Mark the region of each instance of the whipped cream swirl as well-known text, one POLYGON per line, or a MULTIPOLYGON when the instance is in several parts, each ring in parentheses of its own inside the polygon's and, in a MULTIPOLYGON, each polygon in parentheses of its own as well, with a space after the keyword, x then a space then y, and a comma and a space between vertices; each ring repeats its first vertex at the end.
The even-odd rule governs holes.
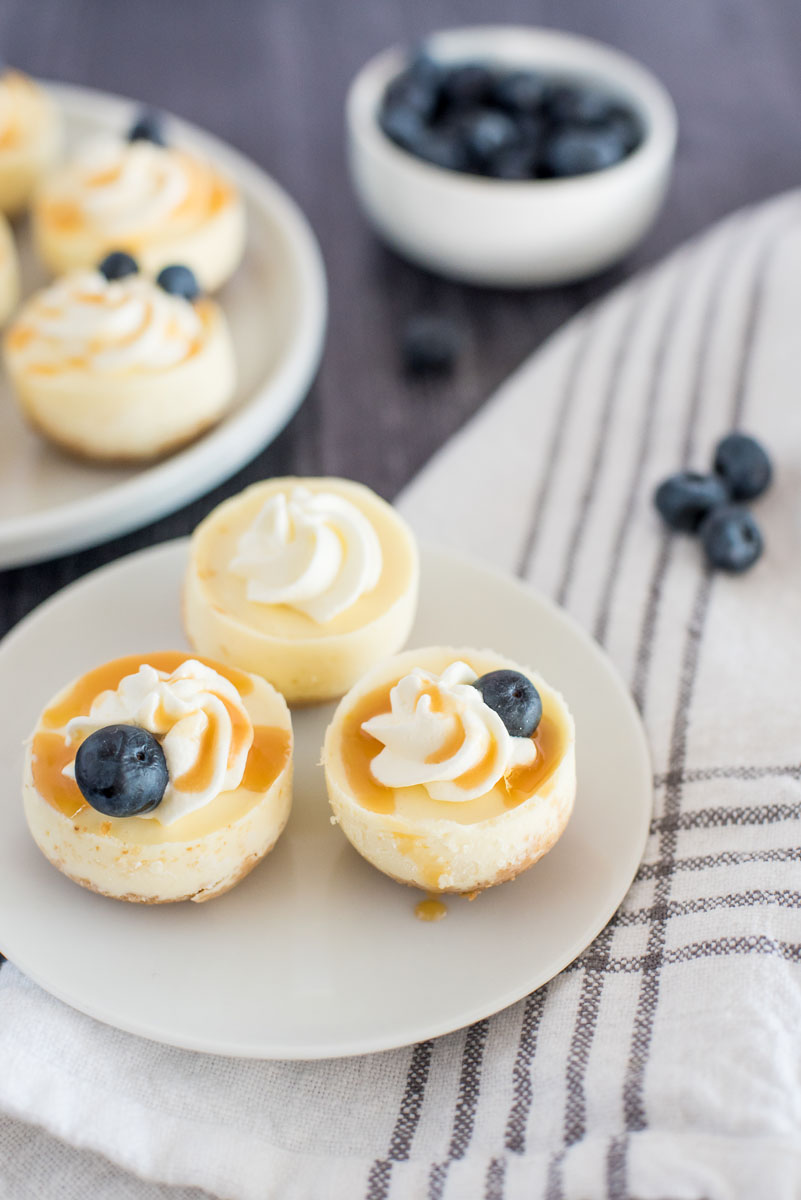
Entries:
POLYGON ((532 764, 538 752, 532 739, 510 735, 498 714, 485 703, 479 690, 471 686, 478 676, 466 663, 457 660, 439 676, 416 667, 393 687, 390 693, 391 711, 365 721, 361 728, 385 746, 371 762, 373 778, 386 787, 424 786, 433 800, 461 803, 486 794, 514 768, 532 764))
POLYGON ((14 327, 19 332, 8 340, 21 365, 54 369, 69 367, 90 368, 107 374, 136 369, 159 370, 180 364, 196 350, 204 335, 202 320, 192 304, 183 297, 169 294, 148 279, 138 274, 110 281, 98 271, 85 270, 71 273, 36 295, 24 309, 14 327))
MULTIPOLYGON (((240 785, 253 738, 253 726, 233 683, 196 660, 187 660, 171 674, 146 665, 122 679, 116 690, 105 690, 94 699, 88 716, 73 717, 63 730, 67 744, 81 741, 100 728, 114 724, 133 724, 159 737, 168 767, 169 781, 160 805, 152 812, 140 814, 142 818, 155 818, 168 825, 209 803, 220 794, 240 785)), ((74 760, 62 772, 74 779, 74 760)))
POLYGON ((102 230, 107 237, 122 239, 164 224, 183 204, 191 190, 186 160, 181 152, 144 140, 129 142, 106 136, 91 139, 81 147, 76 156, 52 182, 50 196, 75 205, 92 225, 102 230))
POLYGON ((329 492, 313 492, 298 485, 288 494, 278 493, 267 500, 252 524, 238 540, 236 556, 230 562, 230 571, 247 581, 246 599, 259 603, 289 606, 323 625, 352 606, 358 599, 377 585, 382 569, 382 553, 379 539, 369 520, 347 499, 329 492))

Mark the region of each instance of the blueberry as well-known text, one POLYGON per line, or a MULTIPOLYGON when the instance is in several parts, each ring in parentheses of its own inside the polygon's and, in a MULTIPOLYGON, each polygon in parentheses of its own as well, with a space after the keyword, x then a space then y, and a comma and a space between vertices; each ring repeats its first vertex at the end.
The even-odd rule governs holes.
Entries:
POLYGON ((406 324, 402 339, 402 355, 405 368, 409 373, 417 375, 449 373, 453 368, 460 348, 461 338, 458 328, 449 319, 431 314, 419 314, 410 318, 406 324))
POLYGON ((478 106, 490 100, 495 87, 496 76, 485 64, 468 62, 452 65, 446 68, 441 87, 441 96, 443 104, 449 108, 461 110, 478 106))
POLYGON ((529 180, 536 177, 539 156, 538 147, 523 144, 504 148, 492 157, 486 167, 487 174, 495 178, 507 180, 529 180))
POLYGON ((169 294, 179 296, 189 301, 195 300, 200 294, 200 288, 194 272, 187 266, 179 264, 165 266, 156 278, 156 284, 169 294))
POLYGON ((545 174, 555 177, 570 177, 589 173, 610 167, 625 157, 625 148, 619 133, 614 127, 583 128, 566 126, 551 132, 545 140, 542 160, 545 174))
POLYGON ((453 129, 434 130, 424 129, 416 140, 408 149, 419 158, 435 166, 454 171, 467 171, 470 165, 468 153, 462 140, 453 129))
POLYGON ((539 725, 542 715, 542 702, 539 692, 530 680, 519 672, 507 669, 501 669, 486 673, 472 684, 480 691, 485 703, 499 715, 511 736, 530 737, 539 725))
POLYGON ((546 94, 546 85, 544 79, 538 72, 527 70, 519 70, 502 76, 497 80, 493 92, 493 99, 496 105, 514 114, 529 114, 538 112, 546 94))
POLYGON ((615 103, 607 93, 589 85, 571 84, 558 84, 549 86, 544 101, 544 107, 552 121, 559 124, 572 124, 591 125, 603 123, 608 119, 615 107, 615 103))
POLYGON ((630 110, 620 107, 615 107, 604 123, 606 127, 614 130, 620 138, 626 154, 631 153, 641 143, 643 136, 643 128, 640 119, 630 110))
POLYGON ((124 251, 115 251, 108 254, 98 266, 98 270, 109 281, 123 278, 132 274, 138 273, 139 269, 136 259, 124 251))
POLYGON ((383 109, 386 113, 395 107, 414 112, 424 123, 432 119, 438 104, 443 73, 442 68, 426 55, 421 55, 403 72, 390 81, 384 93, 383 109))
POLYGON ((146 730, 133 725, 112 725, 95 731, 79 746, 75 759, 75 778, 80 791, 91 806, 102 813, 116 817, 128 817, 152 811, 160 804, 169 780, 165 757, 161 746, 154 736, 146 730))
POLYGON ((772 479, 772 468, 770 458, 761 444, 750 436, 735 432, 723 438, 717 445, 714 460, 714 469, 727 484, 731 497, 736 500, 754 499, 767 489, 772 479))
POLYGON ((396 103, 390 106, 385 106, 380 113, 379 122, 384 133, 395 143, 413 153, 420 141, 426 137, 428 132, 422 119, 417 111, 400 103, 396 103))
POLYGON ((473 110, 466 114, 460 124, 463 144, 472 163, 482 171, 501 152, 514 146, 519 140, 518 128, 515 122, 508 114, 487 108, 473 110))
POLYGON ((757 561, 763 550, 763 539, 758 525, 748 510, 737 504, 726 504, 717 507, 710 512, 700 527, 700 537, 709 562, 712 566, 736 573, 744 571, 757 561))
POLYGON ((672 529, 687 532, 695 532, 709 512, 715 507, 728 502, 729 496, 726 486, 718 476, 687 472, 679 472, 664 480, 658 487, 654 495, 654 504, 661 516, 672 529))
POLYGON ((166 146, 161 116, 157 112, 146 110, 141 113, 128 132, 128 141, 146 140, 160 146, 166 146))

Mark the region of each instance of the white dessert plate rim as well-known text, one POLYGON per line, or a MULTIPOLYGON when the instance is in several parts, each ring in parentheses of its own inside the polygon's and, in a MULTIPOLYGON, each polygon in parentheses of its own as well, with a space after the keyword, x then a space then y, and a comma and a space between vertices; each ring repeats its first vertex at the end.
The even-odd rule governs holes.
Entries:
POLYGON ((449 550, 423 545, 420 616, 409 643, 487 646, 486 623, 499 613, 505 627, 499 652, 513 657, 529 635, 538 639, 545 655, 561 654, 564 670, 543 669, 544 677, 565 692, 576 717, 579 789, 574 815, 558 847, 517 880, 490 890, 472 904, 460 897, 448 897, 449 917, 433 926, 413 919, 418 894, 390 881, 359 858, 329 821, 316 750, 333 706, 294 710, 297 745, 295 810, 277 849, 228 895, 205 905, 138 906, 107 900, 74 885, 45 861, 28 834, 18 797, 23 738, 49 695, 85 666, 146 647, 139 638, 161 638, 156 650, 177 644, 177 598, 148 599, 155 581, 179 581, 185 565, 189 539, 179 539, 137 552, 93 572, 45 601, 0 642, 0 685, 13 670, 18 701, 10 722, 0 729, 0 773, 8 803, 0 808, 0 950, 35 982, 72 1007, 119 1029, 176 1047, 231 1056, 267 1059, 321 1059, 388 1050, 455 1031, 518 1001, 562 971, 592 942, 621 904, 644 853, 652 810, 652 775, 645 732, 627 689, 603 650, 562 610, 515 579, 449 550), (278 987, 269 975, 254 981, 254 956, 280 947, 270 940, 271 901, 283 905, 278 934, 287 923, 288 965, 278 987), (182 975, 198 968, 188 946, 200 936, 199 955, 210 955, 199 1016, 181 1004, 182 975), (139 961, 142 970, 100 983, 84 941, 108 945, 116 959, 139 961), (449 606, 469 594, 472 608, 431 637, 449 606), (337 920, 336 946, 354 977, 338 978, 331 950, 331 931, 324 922, 337 920), (131 619, 115 628, 98 629, 97 614, 106 610, 131 619), (57 945, 67 930, 81 930, 74 957, 57 945), (392 1020, 384 1019, 381 1003, 392 1008, 411 976, 410 989, 392 1020), (498 977, 488 980, 474 966, 483 957, 489 972, 500 949, 498 977), (40 651, 64 645, 63 661, 41 662, 40 651), (246 989, 262 986, 255 1025, 246 989), (325 1030, 303 1015, 307 1003, 324 1016, 325 1030), (363 988, 373 989, 355 1027, 353 1009, 363 1002, 363 988), (427 978, 433 990, 422 997, 414 985, 427 978), (593 695, 577 694, 575 681, 583 680, 593 695), (366 921, 369 953, 359 948, 366 921), (441 962, 445 973, 430 983, 441 962))
MULTIPOLYGON (((96 492, 38 511, 0 518, 0 568, 26 564, 90 546, 152 522, 206 492, 244 466, 279 433, 302 402, 314 378, 322 352, 327 316, 327 285, 321 252, 307 219, 283 188, 253 161, 227 143, 186 120, 165 112, 165 117, 184 143, 195 146, 222 166, 239 187, 251 210, 278 229, 291 261, 298 291, 298 318, 267 381, 210 432, 180 451, 96 492)), ((104 127, 111 121, 123 128, 141 101, 76 85, 43 81, 60 105, 67 120, 95 120, 104 127)))

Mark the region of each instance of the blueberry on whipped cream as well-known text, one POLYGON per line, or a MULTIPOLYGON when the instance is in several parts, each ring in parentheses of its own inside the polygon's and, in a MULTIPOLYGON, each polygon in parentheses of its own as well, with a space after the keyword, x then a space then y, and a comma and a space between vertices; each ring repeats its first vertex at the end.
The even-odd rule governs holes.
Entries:
POLYGON ((161 116, 156 111, 146 110, 141 113, 128 132, 127 140, 131 142, 138 141, 148 141, 160 146, 166 145, 161 116))
POLYGON ((530 737, 536 730, 542 717, 542 700, 534 684, 522 673, 507 669, 500 669, 484 674, 472 684, 481 694, 485 704, 497 712, 510 735, 517 737, 530 737))
MULTIPOLYGON (((125 676, 115 690, 104 691, 95 698, 88 715, 71 718, 64 730, 67 743, 80 740, 74 763, 64 768, 64 775, 73 775, 87 801, 98 809, 95 800, 106 786, 113 788, 108 802, 124 807, 137 802, 140 795, 155 795, 155 782, 147 785, 141 776, 145 763, 158 758, 149 739, 155 740, 164 761, 164 785, 157 801, 135 809, 138 816, 150 816, 158 803, 158 820, 167 825, 207 804, 221 793, 235 789, 241 783, 248 753, 253 742, 253 726, 235 686, 220 674, 196 660, 188 659, 170 674, 143 663, 136 673, 125 676), (99 764, 103 758, 112 759, 108 784, 99 764), (114 773, 113 758, 119 758, 119 776, 114 773), (145 758, 140 761, 135 754, 141 744, 145 758), (82 766, 83 750, 89 745, 88 757, 82 766), (88 792, 79 780, 81 770, 88 792)), ((133 809, 123 812, 116 808, 111 815, 133 815, 133 809)))
POLYGON ((170 295, 178 296, 190 302, 194 301, 202 293, 194 272, 188 267, 182 264, 172 264, 163 268, 156 277, 156 284, 170 295))
POLYGON ((433 800, 461 803, 486 794, 514 768, 532 765, 538 749, 530 737, 512 735, 498 712, 484 701, 475 672, 463 661, 452 662, 440 676, 416 666, 393 687, 390 693, 391 711, 372 717, 361 728, 385 747, 371 762, 373 778, 383 786, 397 788, 423 785, 433 800))
POLYGON ((117 724, 98 729, 79 746, 75 759, 75 780, 86 801, 97 811, 113 817, 129 817, 152 812, 162 801, 169 779, 167 764, 162 747, 154 735, 139 726, 117 724))
POLYGON ((139 268, 136 258, 124 251, 113 251, 106 256, 98 266, 98 271, 109 281, 121 279, 133 274, 138 274, 139 268))

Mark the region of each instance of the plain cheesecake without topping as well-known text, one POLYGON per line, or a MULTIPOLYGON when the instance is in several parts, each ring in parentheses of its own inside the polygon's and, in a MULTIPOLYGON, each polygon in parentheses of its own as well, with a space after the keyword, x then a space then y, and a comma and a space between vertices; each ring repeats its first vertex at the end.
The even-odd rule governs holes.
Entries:
POLYGON ((419 572, 417 548, 412 533, 393 508, 365 486, 347 480, 331 478, 278 478, 256 484, 219 506, 194 530, 184 590, 184 624, 190 642, 200 653, 267 677, 291 703, 315 702, 339 697, 378 660, 397 651, 405 643, 416 611, 419 572), (279 494, 291 494, 299 486, 315 497, 332 494, 354 506, 372 527, 380 545, 381 567, 377 582, 344 610, 322 623, 284 603, 261 603, 248 598, 247 581, 230 566, 237 558, 242 537, 257 520, 266 503, 279 494))

